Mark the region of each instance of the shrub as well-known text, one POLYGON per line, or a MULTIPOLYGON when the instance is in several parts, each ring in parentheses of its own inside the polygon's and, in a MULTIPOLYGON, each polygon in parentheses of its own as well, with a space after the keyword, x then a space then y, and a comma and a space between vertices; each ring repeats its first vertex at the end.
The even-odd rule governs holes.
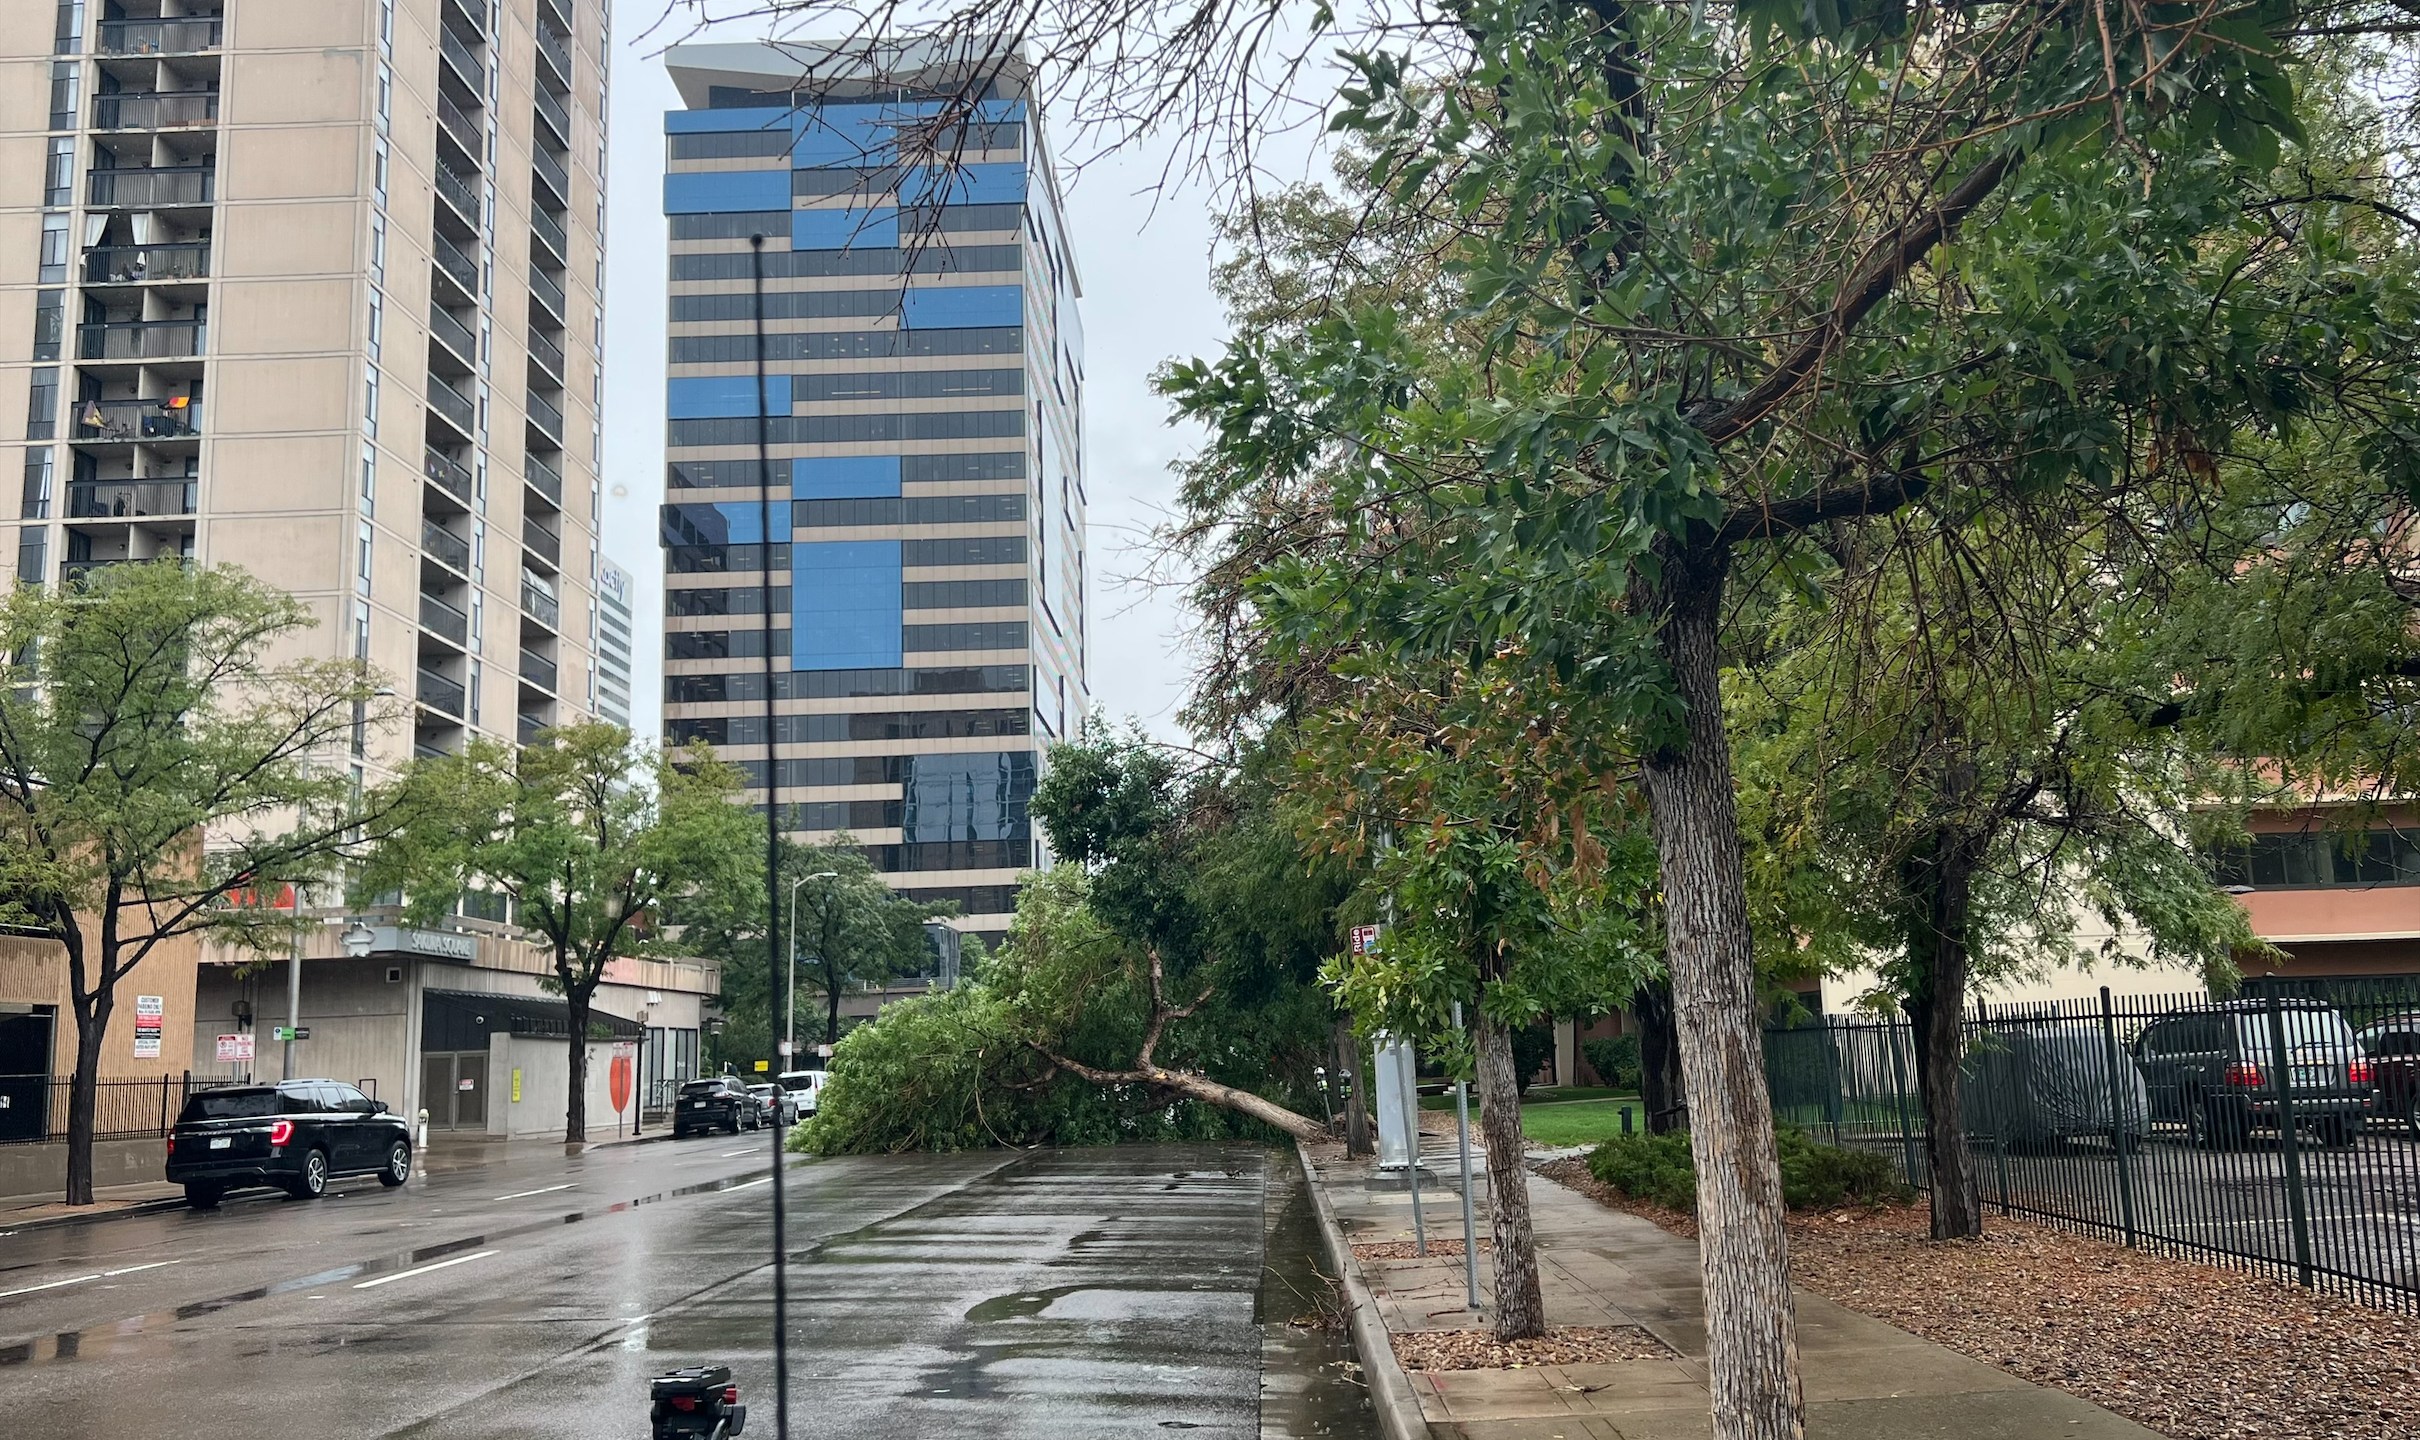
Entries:
POLYGON ((1581 1048, 1587 1060, 1604 1085, 1624 1093, 1638 1094, 1642 1081, 1642 1055, 1638 1036, 1625 1035, 1617 1037, 1599 1037, 1584 1041, 1581 1048))
MULTIPOLYGON (((1538 1071, 1555 1058, 1555 1037, 1550 1023, 1541 1023, 1512 1031, 1511 1038, 1518 1094, 1525 1095, 1538 1071)), ((1557 1077, 1568 1084, 1570 1077, 1557 1077)))
MULTIPOLYGON (((1785 1205, 1792 1210, 1827 1209, 1850 1203, 1875 1204, 1911 1200, 1913 1192, 1900 1181, 1889 1158, 1878 1152, 1818 1143, 1797 1129, 1785 1127, 1778 1132, 1777 1143, 1785 1205)), ((1586 1159, 1590 1174, 1620 1194, 1678 1210, 1694 1210, 1695 1177, 1688 1136, 1683 1131, 1668 1134, 1617 1137, 1600 1144, 1586 1159)))

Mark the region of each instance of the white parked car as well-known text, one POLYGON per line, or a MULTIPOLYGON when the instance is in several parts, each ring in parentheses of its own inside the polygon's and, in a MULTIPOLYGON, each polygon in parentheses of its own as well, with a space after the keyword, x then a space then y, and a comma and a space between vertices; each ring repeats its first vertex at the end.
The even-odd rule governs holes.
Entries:
POLYGON ((817 1069, 781 1073, 777 1081, 790 1099, 795 1114, 801 1119, 817 1112, 820 1091, 829 1075, 827 1071, 817 1069))

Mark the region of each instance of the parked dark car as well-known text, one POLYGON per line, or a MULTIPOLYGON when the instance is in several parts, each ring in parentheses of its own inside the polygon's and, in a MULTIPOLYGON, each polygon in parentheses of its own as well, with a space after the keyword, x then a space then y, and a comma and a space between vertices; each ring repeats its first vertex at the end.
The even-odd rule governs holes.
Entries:
POLYGON ((2280 1123, 2282 1079, 2297 1128, 2314 1132, 2327 1144, 2349 1145, 2362 1131, 2375 1087, 2373 1067, 2341 1014, 2322 1002, 2295 998, 2282 1002, 2280 1015, 2289 1074, 2279 1077, 2266 1001, 2244 1000, 2187 1007, 2161 1016, 2135 1038, 2133 1050, 2156 1119, 2182 1123, 2196 1144, 2217 1148, 2239 1143, 2255 1129, 2276 1129, 2280 1123))
POLYGON ((166 1179, 184 1187, 188 1203, 196 1209, 212 1209, 229 1189, 279 1187, 298 1199, 317 1198, 332 1177, 374 1173, 385 1187, 401 1186, 410 1178, 413 1154, 409 1127, 386 1106, 348 1083, 322 1079, 206 1089, 190 1096, 167 1140, 166 1179))
POLYGON ((674 1115, 674 1137, 683 1138, 690 1133, 726 1129, 733 1134, 760 1127, 761 1104, 736 1077, 715 1077, 688 1081, 679 1088, 674 1115))
POLYGON ((2416 1133, 2420 1133, 2420 1014, 2404 1014, 2362 1027, 2356 1037, 2371 1066, 2377 1090, 2372 1112, 2374 1116, 2400 1119, 2416 1133))

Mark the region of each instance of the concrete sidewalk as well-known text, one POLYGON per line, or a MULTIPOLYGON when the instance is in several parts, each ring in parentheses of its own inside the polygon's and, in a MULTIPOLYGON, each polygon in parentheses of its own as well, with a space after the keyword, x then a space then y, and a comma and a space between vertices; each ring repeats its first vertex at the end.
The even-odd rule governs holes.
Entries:
MULTIPOLYGON (((1696 1244, 1532 1174, 1529 1184, 1547 1315, 1552 1326, 1639 1326, 1664 1343, 1672 1358, 1490 1370, 1410 1372, 1409 1394, 1420 1415, 1396 1417, 1390 1433, 1472 1440, 1691 1440, 1712 1436, 1696 1244)), ((2156 1433, 2075 1397, 2038 1386, 1800 1290, 1797 1314, 1810 1437, 1826 1440, 2160 1440, 2156 1433)), ((1388 1331, 1484 1329, 1484 1321, 1465 1308, 1461 1258, 1362 1260, 1350 1258, 1350 1245, 1413 1239, 1410 1198, 1402 1189, 1374 1184, 1370 1161, 1346 1161, 1340 1145, 1309 1147, 1312 1183, 1341 1234, 1346 1261, 1388 1331)), ((1422 1188, 1429 1239, 1460 1239, 1459 1197, 1450 1182, 1422 1188)), ((1394 1356, 1363 1354, 1367 1368, 1393 1367, 1394 1356)), ((1479 1181, 1479 1234, 1486 1237, 1485 1181, 1479 1181)), ((1479 1291, 1485 1303, 1491 1276, 1482 1254, 1479 1291)), ((1384 1396, 1390 1377, 1372 1373, 1372 1395, 1384 1396)))

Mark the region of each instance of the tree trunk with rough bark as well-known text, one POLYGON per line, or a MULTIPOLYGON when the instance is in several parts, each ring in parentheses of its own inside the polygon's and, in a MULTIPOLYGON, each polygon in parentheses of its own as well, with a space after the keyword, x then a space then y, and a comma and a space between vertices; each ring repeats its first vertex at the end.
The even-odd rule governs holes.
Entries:
POLYGON ((1492 1324, 1495 1339, 1508 1341, 1544 1336, 1547 1327, 1537 1267, 1525 1165, 1525 1142, 1521 1129, 1517 1076, 1509 1028, 1482 1013, 1476 1018, 1476 1053, 1481 1133, 1489 1185, 1495 1307, 1492 1324))
POLYGON ((73 996, 72 1007, 77 1023, 76 1048, 68 1101, 65 1203, 72 1205, 94 1204, 93 1150, 96 1130, 97 1084, 113 997, 106 993, 92 997, 73 996))
POLYGON ((1974 844, 1963 835, 1941 832, 1902 866, 1903 881, 1912 902, 1906 938, 1912 972, 1907 996, 1921 1104, 1926 1126, 1932 1239, 1974 1239, 1984 1232, 1978 1176, 1964 1135, 1962 1014, 1971 968, 1969 919, 1975 867, 1974 844))
POLYGON ((1640 986, 1633 994, 1630 1009, 1640 1028, 1641 1098, 1648 1133, 1665 1134, 1679 1127, 1685 1103, 1680 1085, 1670 983, 1659 979, 1640 986))
POLYGON ((562 982, 567 1006, 569 1031, 567 1064, 569 1089, 565 1130, 565 1143, 583 1143, 586 1137, 586 1085, 588 1074, 587 1040, 594 987, 584 988, 576 983, 567 966, 558 957, 558 978, 562 982))
POLYGON ((1044 1051, 1044 1056, 1053 1064, 1096 1084, 1146 1084, 1239 1113, 1308 1142, 1331 1138, 1325 1125, 1245 1090, 1223 1084, 1197 1072, 1169 1069, 1148 1063, 1126 1070, 1105 1070, 1044 1051))
POLYGON ((1643 757, 1642 774, 1663 878, 1669 967, 1694 1158, 1714 1435, 1720 1440, 1803 1440, 1804 1412, 1774 1126, 1766 1083, 1733 775, 1720 690, 1718 636, 1727 554, 1711 541, 1665 554, 1658 595, 1659 647, 1683 710, 1679 729, 1643 757))
POLYGON ((1369 1115, 1366 1107, 1359 1042, 1355 1034, 1351 1016, 1338 1017, 1333 1034, 1337 1077, 1344 1091, 1344 1126, 1348 1157, 1366 1157, 1374 1153, 1369 1115))

